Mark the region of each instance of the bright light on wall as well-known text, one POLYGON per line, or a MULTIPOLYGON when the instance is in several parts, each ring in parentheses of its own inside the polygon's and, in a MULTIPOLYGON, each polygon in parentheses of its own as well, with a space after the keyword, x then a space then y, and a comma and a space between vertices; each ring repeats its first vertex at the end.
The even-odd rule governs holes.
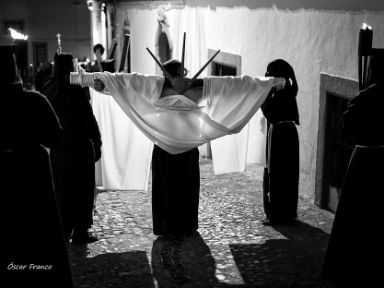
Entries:
POLYGON ((362 29, 366 30, 369 29, 367 30, 372 30, 372 27, 369 25, 365 23, 363 23, 362 28, 362 29))
POLYGON ((11 36, 14 40, 28 40, 28 35, 25 35, 19 32, 12 28, 8 28, 10 32, 11 36))

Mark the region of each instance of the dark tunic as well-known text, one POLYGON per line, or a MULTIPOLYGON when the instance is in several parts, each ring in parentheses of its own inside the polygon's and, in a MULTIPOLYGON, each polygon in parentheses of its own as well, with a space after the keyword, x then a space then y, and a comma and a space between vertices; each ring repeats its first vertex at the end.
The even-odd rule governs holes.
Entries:
POLYGON ((199 152, 197 148, 191 150, 180 154, 173 155, 167 152, 155 145, 152 157, 152 203, 153 231, 155 235, 163 235, 167 234, 182 235, 189 235, 198 229, 198 214, 200 181, 199 158, 199 152))
POLYGON ((351 157, 345 177, 330 237, 323 268, 323 277, 343 287, 377 287, 382 272, 381 265, 374 260, 376 255, 382 255, 383 249, 382 237, 378 235, 382 226, 382 207, 383 203, 380 199, 384 191, 383 179, 384 175, 384 115, 383 111, 384 103, 384 84, 376 84, 360 92, 355 98, 351 100, 344 115, 344 121, 345 129, 354 137, 356 146, 351 157))
POLYGON ((100 66, 101 64, 102 71, 100 71, 100 68, 97 62, 98 61, 93 62, 89 67, 86 68, 87 72, 102 72, 106 71, 111 72, 115 72, 115 66, 114 68, 115 62, 115 60, 113 59, 108 59, 100 61, 100 66))
POLYGON ((266 216, 269 220, 275 223, 280 223, 292 221, 297 215, 299 171, 299 144, 298 135, 296 127, 299 123, 299 118, 296 98, 291 91, 292 87, 290 86, 278 92, 271 91, 261 108, 268 122, 267 146, 266 153, 268 167, 264 169, 263 187, 264 201, 264 208, 266 216))
POLYGON ((2 197, 2 212, 1 219, 3 252, 1 258, 2 287, 73 287, 70 268, 56 199, 54 191, 48 151, 40 145, 51 148, 59 143, 62 131, 57 118, 51 106, 45 97, 39 93, 23 90, 22 83, 10 85, 2 88, 0 111, 0 130, 2 134, 0 144, 0 178, 2 197), (41 265, 46 268, 39 269, 32 265, 41 265), (26 265, 23 269, 20 265, 26 265))
POLYGON ((51 151, 53 172, 58 200, 61 210, 65 236, 69 238, 73 229, 84 230, 88 229, 93 223, 92 213, 93 209, 95 182, 95 167, 94 162, 100 158, 101 139, 99 129, 91 107, 83 89, 79 86, 64 84, 56 79, 48 85, 44 91, 55 110, 62 126, 64 130, 64 134, 62 144, 51 151))
POLYGON ((41 92, 45 84, 51 80, 51 69, 46 68, 48 69, 43 69, 41 70, 36 73, 35 82, 35 90, 41 92))

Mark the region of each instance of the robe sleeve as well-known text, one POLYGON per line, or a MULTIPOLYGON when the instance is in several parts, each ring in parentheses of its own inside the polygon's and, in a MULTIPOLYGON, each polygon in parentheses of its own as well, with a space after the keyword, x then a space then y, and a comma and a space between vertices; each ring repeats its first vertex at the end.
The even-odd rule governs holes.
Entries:
POLYGON ((228 128, 234 133, 238 133, 262 105, 271 89, 275 85, 273 77, 259 77, 241 76, 239 77, 227 76, 225 77, 210 77, 204 79, 203 98, 207 105, 206 112, 213 120, 228 128))
POLYGON ((37 134, 36 132, 37 141, 46 147, 51 148, 59 144, 63 133, 62 129, 56 114, 53 108, 45 96, 40 94, 35 96, 36 101, 29 107, 36 106, 36 110, 31 108, 32 111, 39 111, 34 115, 37 119, 37 134))
POLYGON ((140 96, 152 102, 159 98, 164 82, 164 76, 150 75, 138 73, 113 73, 107 72, 85 73, 72 72, 70 75, 70 83, 80 85, 83 87, 89 87, 94 88, 94 80, 99 79, 104 83, 106 90, 100 93, 109 94, 115 97, 123 97, 140 96))
MULTIPOLYGON (((260 107, 274 84, 274 78, 253 78, 248 76, 238 77, 217 77, 204 80, 203 99, 196 109, 183 109, 184 106, 179 109, 171 109, 155 106, 160 96, 164 82, 164 77, 153 75, 145 75, 137 73, 113 73, 103 72, 90 75, 82 75, 88 78, 77 83, 89 83, 88 87, 93 85, 93 77, 100 78, 114 99, 134 124, 154 143, 168 152, 174 154, 185 152, 206 142, 229 134, 238 133, 247 123, 260 107)), ((182 100, 183 96, 177 99, 182 100)), ((175 100, 171 98, 167 100, 175 100)))

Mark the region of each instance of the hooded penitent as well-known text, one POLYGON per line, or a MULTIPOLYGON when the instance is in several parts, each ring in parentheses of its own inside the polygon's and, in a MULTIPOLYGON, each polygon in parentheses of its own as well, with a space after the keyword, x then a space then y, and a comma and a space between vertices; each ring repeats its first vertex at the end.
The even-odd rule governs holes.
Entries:
POLYGON ((18 81, 17 69, 15 57, 16 45, 12 44, 8 45, 0 45, 0 68, 1 66, 0 73, 0 84, 4 85, 5 84, 10 84, 14 83, 18 81))
POLYGON ((62 78, 66 75, 69 75, 69 73, 74 71, 73 55, 64 53, 58 54, 56 53, 54 57, 54 77, 57 78, 62 78))

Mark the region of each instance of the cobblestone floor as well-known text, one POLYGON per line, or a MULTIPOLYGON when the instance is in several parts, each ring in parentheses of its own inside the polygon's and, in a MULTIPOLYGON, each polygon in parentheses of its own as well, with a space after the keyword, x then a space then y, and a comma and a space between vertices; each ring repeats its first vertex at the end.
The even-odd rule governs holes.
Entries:
POLYGON ((109 287, 252 287, 334 287, 320 278, 320 271, 333 219, 333 214, 318 208, 303 198, 299 198, 298 222, 293 226, 282 226, 268 227, 261 224, 263 216, 261 169, 256 165, 249 165, 246 172, 214 176, 211 161, 201 160, 201 189, 198 234, 182 240, 158 238, 152 234, 151 203, 151 193, 140 191, 118 191, 99 193, 97 200, 97 213, 94 218, 93 232, 101 240, 86 246, 68 244, 68 248, 75 287, 105 288, 109 287))

